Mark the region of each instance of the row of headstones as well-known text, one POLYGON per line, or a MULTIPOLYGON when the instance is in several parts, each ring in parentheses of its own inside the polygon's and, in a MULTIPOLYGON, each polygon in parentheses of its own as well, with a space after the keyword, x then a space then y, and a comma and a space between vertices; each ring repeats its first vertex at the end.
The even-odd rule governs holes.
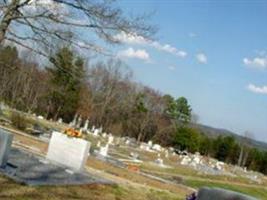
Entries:
POLYGON ((85 133, 90 134, 96 137, 101 135, 101 136, 105 138, 108 137, 111 139, 108 139, 113 141, 109 141, 109 143, 114 141, 113 140, 112 138, 112 134, 103 133, 103 127, 97 128, 93 125, 90 129, 89 126, 89 119, 86 119, 82 127, 82 120, 81 116, 80 116, 76 114, 74 117, 74 118, 69 124, 69 126, 73 128, 78 129, 82 132, 85 133))
POLYGON ((224 163, 220 161, 212 160, 209 159, 209 160, 207 163, 204 159, 199 153, 196 153, 190 156, 188 155, 182 155, 180 156, 181 160, 180 164, 182 165, 189 166, 196 168, 206 167, 207 168, 211 168, 215 170, 223 171, 224 169, 224 163))

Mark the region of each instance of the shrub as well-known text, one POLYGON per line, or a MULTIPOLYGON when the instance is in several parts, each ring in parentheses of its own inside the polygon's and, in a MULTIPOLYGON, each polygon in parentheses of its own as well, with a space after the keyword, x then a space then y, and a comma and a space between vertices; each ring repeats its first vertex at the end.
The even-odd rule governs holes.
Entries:
POLYGON ((17 112, 12 112, 11 117, 11 121, 13 126, 20 130, 24 131, 26 129, 27 125, 27 119, 21 114, 17 112))

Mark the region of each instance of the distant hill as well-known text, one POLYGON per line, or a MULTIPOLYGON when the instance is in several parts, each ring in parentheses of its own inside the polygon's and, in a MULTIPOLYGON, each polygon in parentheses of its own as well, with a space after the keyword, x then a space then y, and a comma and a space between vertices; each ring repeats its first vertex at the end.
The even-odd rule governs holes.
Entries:
MULTIPOLYGON (((198 124, 191 124, 191 126, 198 129, 202 132, 209 137, 214 138, 215 138, 221 135, 224 136, 233 136, 237 141, 241 141, 244 137, 235 133, 225 129, 221 129, 212 127, 206 125, 198 124)), ((259 141, 252 139, 250 139, 250 142, 251 146, 258 148, 258 149, 267 151, 267 143, 259 141)))

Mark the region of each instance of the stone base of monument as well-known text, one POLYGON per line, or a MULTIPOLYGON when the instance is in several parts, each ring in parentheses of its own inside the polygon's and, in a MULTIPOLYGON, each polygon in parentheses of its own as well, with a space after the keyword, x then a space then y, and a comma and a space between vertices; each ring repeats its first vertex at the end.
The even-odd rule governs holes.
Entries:
POLYGON ((80 171, 80 172, 70 170, 69 168, 61 165, 58 165, 45 159, 45 158, 38 156, 32 154, 23 150, 15 148, 11 148, 7 164, 5 168, 0 168, 0 173, 1 173, 14 180, 19 183, 30 185, 70 185, 93 184, 113 184, 112 182, 104 179, 92 174, 85 172, 80 171))

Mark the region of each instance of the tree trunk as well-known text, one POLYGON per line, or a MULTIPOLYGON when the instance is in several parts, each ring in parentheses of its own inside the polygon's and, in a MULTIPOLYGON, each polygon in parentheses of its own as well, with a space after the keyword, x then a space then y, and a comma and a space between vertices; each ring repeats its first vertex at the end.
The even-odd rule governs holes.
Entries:
POLYGON ((0 23, 0 44, 2 44, 5 38, 6 34, 6 32, 11 22, 14 18, 14 17, 18 16, 18 14, 17 10, 19 6, 20 2, 20 0, 12 0, 12 1, 8 6, 4 14, 3 15, 2 21, 0 23))
POLYGON ((245 147, 241 146, 241 149, 238 161, 238 166, 241 166, 242 165, 242 161, 243 157, 244 148, 245 147))

